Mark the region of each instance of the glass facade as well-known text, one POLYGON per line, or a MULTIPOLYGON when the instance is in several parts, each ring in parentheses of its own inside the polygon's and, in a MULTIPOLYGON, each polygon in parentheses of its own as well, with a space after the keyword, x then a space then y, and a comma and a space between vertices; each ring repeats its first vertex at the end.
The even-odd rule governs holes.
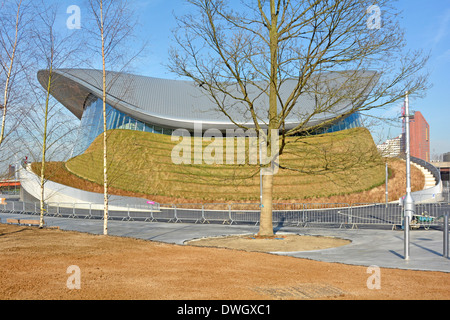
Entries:
MULTIPOLYGON (((87 100, 85 105, 78 138, 77 143, 73 151, 73 156, 77 156, 85 152, 87 149, 98 136, 103 133, 103 103, 101 99, 91 95, 87 100)), ((131 117, 107 104, 106 106, 107 130, 118 129, 140 131, 154 133, 171 135, 174 130, 142 122, 131 117)))
MULTIPOLYGON (((85 152, 97 137, 103 133, 103 104, 101 99, 91 95, 88 98, 85 104, 77 144, 73 151, 73 157, 77 156, 85 152)), ((140 131, 161 134, 172 135, 174 130, 139 121, 107 104, 106 106, 107 122, 107 130, 118 129, 140 131)), ((309 134, 321 134, 334 132, 362 126, 361 125, 361 118, 359 113, 355 113, 336 123, 330 126, 317 130, 309 134)))
POLYGON ((327 127, 321 128, 313 132, 312 134, 323 134, 335 132, 354 128, 358 127, 362 127, 362 124, 361 117, 360 113, 356 112, 343 119, 332 125, 327 127))

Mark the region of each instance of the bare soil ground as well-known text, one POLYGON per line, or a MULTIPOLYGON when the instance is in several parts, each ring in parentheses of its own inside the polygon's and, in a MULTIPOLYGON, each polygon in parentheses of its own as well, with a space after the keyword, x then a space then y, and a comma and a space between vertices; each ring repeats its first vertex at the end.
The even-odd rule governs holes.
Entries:
POLYGON ((352 243, 348 240, 329 237, 311 236, 307 236, 288 234, 283 235, 277 235, 271 238, 265 238, 249 235, 207 238, 189 241, 187 244, 192 246, 209 247, 224 248, 255 252, 264 252, 268 253, 273 252, 293 252, 302 251, 321 250, 343 246, 352 243))
POLYGON ((230 249, 172 245, 135 239, 99 236, 51 229, 40 229, 0 224, 0 300, 36 300, 128 300, 132 299, 157 300, 215 300, 304 299, 345 299, 356 300, 379 299, 383 300, 398 299, 450 299, 450 275, 445 273, 381 269, 379 290, 369 290, 367 283, 371 276, 366 267, 319 262, 265 253, 230 249), (67 273, 68 267, 79 266, 81 290, 70 290, 66 285, 72 274, 67 273))

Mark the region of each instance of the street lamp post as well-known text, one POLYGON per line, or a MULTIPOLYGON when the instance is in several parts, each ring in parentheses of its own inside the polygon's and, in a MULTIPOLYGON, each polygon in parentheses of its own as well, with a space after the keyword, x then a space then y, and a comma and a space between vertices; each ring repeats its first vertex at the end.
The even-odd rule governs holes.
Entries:
POLYGON ((443 242, 444 240, 443 247, 443 257, 448 259, 449 258, 449 217, 450 215, 447 211, 444 216, 444 225, 443 232, 444 230, 444 235, 443 242))
POLYGON ((410 147, 410 126, 409 103, 409 99, 408 92, 406 92, 405 103, 405 111, 406 139, 406 144, 405 148, 406 154, 406 196, 403 203, 404 211, 404 259, 409 261, 410 251, 410 223, 413 215, 415 211, 415 204, 411 194, 411 170, 410 147))
POLYGON ((389 174, 388 163, 386 159, 386 166, 385 173, 386 177, 385 188, 385 207, 388 208, 389 196, 388 181, 389 183, 389 174))
POLYGON ((263 141, 260 141, 259 147, 259 151, 260 169, 260 207, 262 210, 263 206, 263 180, 262 163, 262 153, 263 141))

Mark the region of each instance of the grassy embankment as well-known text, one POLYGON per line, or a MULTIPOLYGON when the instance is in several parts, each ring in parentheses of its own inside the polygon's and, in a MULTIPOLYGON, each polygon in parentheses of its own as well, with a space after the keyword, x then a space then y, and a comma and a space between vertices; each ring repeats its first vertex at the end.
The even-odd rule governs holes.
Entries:
MULTIPOLYGON (((171 156, 173 148, 179 142, 173 142, 170 136, 123 130, 109 131, 109 175, 112 194, 143 197, 162 203, 208 203, 231 202, 259 202, 259 175, 257 166, 248 165, 211 165, 201 164, 177 165, 172 162, 171 156)), ((379 156, 369 130, 357 128, 330 134, 299 138, 290 138, 280 161, 281 166, 291 168, 296 170, 280 169, 274 180, 274 201, 286 203, 305 202, 351 203, 374 202, 383 202, 385 198, 384 187, 385 177, 384 160, 379 156)), ((70 160, 66 163, 50 163, 47 177, 56 182, 94 192, 102 192, 103 154, 102 141, 99 137, 84 154, 70 160)), ((396 159, 390 159, 390 200, 396 200, 404 194, 405 186, 404 175, 404 162, 396 159)), ((413 166, 413 190, 419 190, 423 187, 424 176, 413 166)), ((248 142, 245 151, 248 164, 248 142)), ((235 147, 235 155, 243 150, 235 147)), ((204 142, 204 150, 211 142, 204 142)), ((226 154, 224 141, 223 155, 224 159, 226 154)), ((34 164, 34 170, 38 170, 39 164, 34 164)), ((190 159, 194 159, 194 147, 190 159)))

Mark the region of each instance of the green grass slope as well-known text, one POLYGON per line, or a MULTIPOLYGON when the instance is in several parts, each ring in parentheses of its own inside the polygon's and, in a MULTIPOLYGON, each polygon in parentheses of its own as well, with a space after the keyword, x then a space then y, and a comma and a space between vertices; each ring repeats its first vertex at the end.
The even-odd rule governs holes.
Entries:
MULTIPOLYGON (((169 136, 125 130, 108 131, 108 168, 110 185, 115 189, 152 197, 164 197, 174 199, 194 199, 198 201, 216 202, 223 201, 259 201, 259 167, 254 165, 197 164, 174 164, 171 157, 173 148, 179 144, 169 136)), ((369 131, 361 127, 349 130, 318 136, 289 138, 284 152, 280 159, 280 164, 283 168, 274 176, 274 201, 298 200, 356 193, 371 189, 384 183, 385 179, 383 162, 377 151, 369 131)), ((84 154, 70 160, 65 165, 66 169, 78 177, 101 185, 103 180, 103 144, 99 136, 84 154)), ((209 142, 203 142, 203 150, 208 151, 209 142)), ((225 158, 227 143, 223 142, 223 158, 225 158)), ((244 151, 248 160, 248 140, 244 151)), ((235 147, 235 156, 243 150, 235 147)), ((193 163, 194 153, 193 147, 190 156, 193 163)))

